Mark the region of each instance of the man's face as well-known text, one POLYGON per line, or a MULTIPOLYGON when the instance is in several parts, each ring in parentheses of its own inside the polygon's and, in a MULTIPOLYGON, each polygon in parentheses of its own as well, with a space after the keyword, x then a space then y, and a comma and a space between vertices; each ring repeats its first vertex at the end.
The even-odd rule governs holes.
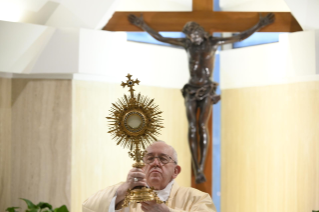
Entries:
POLYGON ((192 41, 190 42, 197 44, 195 45, 200 45, 203 41, 204 40, 204 36, 203 32, 200 31, 200 30, 196 30, 194 31, 187 35, 187 37, 192 41))
MULTIPOLYGON (((157 190, 161 190, 164 189, 171 180, 177 177, 177 176, 180 172, 181 168, 177 165, 171 160, 170 161, 170 162, 166 164, 162 164, 160 160, 157 158, 155 158, 153 162, 149 164, 146 164, 143 170, 146 176, 146 180, 147 184, 151 187, 153 187, 157 190)), ((148 148, 147 149, 147 155, 151 155, 155 157, 157 157, 164 155, 168 155, 168 156, 172 157, 173 153, 173 151, 170 146, 162 142, 157 142, 152 145, 148 148)))

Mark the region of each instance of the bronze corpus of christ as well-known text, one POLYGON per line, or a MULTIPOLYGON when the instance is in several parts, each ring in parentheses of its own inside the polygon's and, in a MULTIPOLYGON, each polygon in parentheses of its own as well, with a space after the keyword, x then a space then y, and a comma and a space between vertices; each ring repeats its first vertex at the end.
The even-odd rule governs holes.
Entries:
POLYGON ((214 59, 218 46, 225 44, 233 43, 247 38, 255 32, 268 25, 274 22, 275 18, 274 13, 270 13, 264 17, 260 15, 258 23, 249 29, 231 37, 222 38, 218 37, 214 37, 204 30, 205 29, 195 22, 190 22, 186 23, 182 31, 187 36, 184 38, 170 38, 161 36, 158 32, 154 30, 145 23, 142 16, 138 17, 134 15, 129 15, 128 18, 131 23, 147 32, 157 40, 163 42, 182 47, 186 50, 188 59, 190 78, 188 83, 183 87, 182 91, 185 101, 186 111, 188 122, 188 140, 192 157, 192 165, 195 176, 196 183, 202 183, 206 181, 206 178, 203 172, 209 144, 209 134, 207 128, 207 122, 211 114, 212 109, 211 105, 217 103, 220 99, 220 95, 216 94, 217 83, 211 80, 214 66, 214 59), (199 111, 199 115, 197 115, 197 111, 199 111))

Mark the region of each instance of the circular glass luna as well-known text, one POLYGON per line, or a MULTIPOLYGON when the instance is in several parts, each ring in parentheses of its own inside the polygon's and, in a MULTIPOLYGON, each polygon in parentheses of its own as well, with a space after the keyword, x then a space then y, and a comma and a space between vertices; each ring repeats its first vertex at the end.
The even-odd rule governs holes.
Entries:
POLYGON ((146 121, 145 115, 142 112, 133 110, 135 111, 130 111, 124 115, 123 119, 124 129, 129 135, 136 136, 145 131, 146 121))
POLYGON ((131 128, 135 129, 139 128, 139 127, 142 123, 143 121, 141 116, 136 114, 134 114, 130 115, 127 119, 127 126, 128 124, 131 128))

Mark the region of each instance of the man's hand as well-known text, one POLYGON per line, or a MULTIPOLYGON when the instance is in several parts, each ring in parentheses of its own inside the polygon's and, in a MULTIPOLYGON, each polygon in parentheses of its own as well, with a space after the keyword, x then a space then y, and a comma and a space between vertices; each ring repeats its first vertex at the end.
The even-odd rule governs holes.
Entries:
POLYGON ((132 189, 137 186, 146 186, 145 174, 144 173, 142 170, 143 169, 134 168, 129 171, 126 182, 125 182, 127 189, 132 189), (133 178, 135 178, 139 181, 134 181, 136 180, 133 178))
POLYGON ((141 203, 141 209, 145 212, 169 212, 169 210, 167 206, 163 203, 161 204, 157 204, 155 200, 154 201, 150 201, 144 202, 141 203))
POLYGON ((134 25, 139 27, 142 28, 144 23, 143 17, 142 13, 140 17, 136 17, 136 16, 132 14, 131 13, 128 17, 129 22, 134 25))
POLYGON ((275 21, 275 15, 272 13, 267 14, 267 16, 263 17, 259 12, 259 24, 263 27, 272 23, 275 21))
POLYGON ((120 186, 117 190, 117 192, 116 205, 122 201, 124 200, 126 193, 128 189, 133 189, 134 187, 141 186, 146 186, 145 174, 143 173, 142 169, 134 168, 130 170, 127 176, 127 179, 125 183, 120 186), (139 181, 135 181, 134 179, 135 178, 139 181))

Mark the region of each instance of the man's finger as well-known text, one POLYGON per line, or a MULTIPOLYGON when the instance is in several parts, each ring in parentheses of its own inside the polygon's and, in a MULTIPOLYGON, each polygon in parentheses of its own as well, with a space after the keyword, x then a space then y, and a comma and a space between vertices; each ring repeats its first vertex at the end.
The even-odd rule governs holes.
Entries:
POLYGON ((138 168, 134 168, 129 171, 131 172, 143 172, 143 170, 138 168))
POLYGON ((136 182, 134 186, 135 187, 140 186, 144 186, 142 187, 146 186, 146 183, 138 182, 136 182))
POLYGON ((133 182, 140 181, 141 181, 145 179, 145 175, 141 174, 131 174, 133 175, 129 175, 128 178, 129 181, 135 181, 133 182))
POLYGON ((156 204, 155 200, 150 201, 142 202, 142 204, 150 206, 156 204))
POLYGON ((145 174, 143 173, 135 172, 130 175, 132 178, 143 178, 141 179, 145 178, 145 174))
POLYGON ((146 202, 141 202, 142 205, 147 206, 148 206, 148 203, 146 202))
POLYGON ((147 209, 151 209, 152 206, 146 202, 141 202, 141 205, 145 207, 147 209))
POLYGON ((139 182, 144 183, 146 183, 146 180, 142 178, 137 178, 137 180, 133 179, 134 184, 135 183, 139 182))
POLYGON ((142 204, 141 209, 145 212, 150 211, 143 205, 142 204))
POLYGON ((144 175, 144 172, 140 169, 132 169, 131 171, 130 169, 129 175, 131 175, 135 173, 143 173, 144 175))

